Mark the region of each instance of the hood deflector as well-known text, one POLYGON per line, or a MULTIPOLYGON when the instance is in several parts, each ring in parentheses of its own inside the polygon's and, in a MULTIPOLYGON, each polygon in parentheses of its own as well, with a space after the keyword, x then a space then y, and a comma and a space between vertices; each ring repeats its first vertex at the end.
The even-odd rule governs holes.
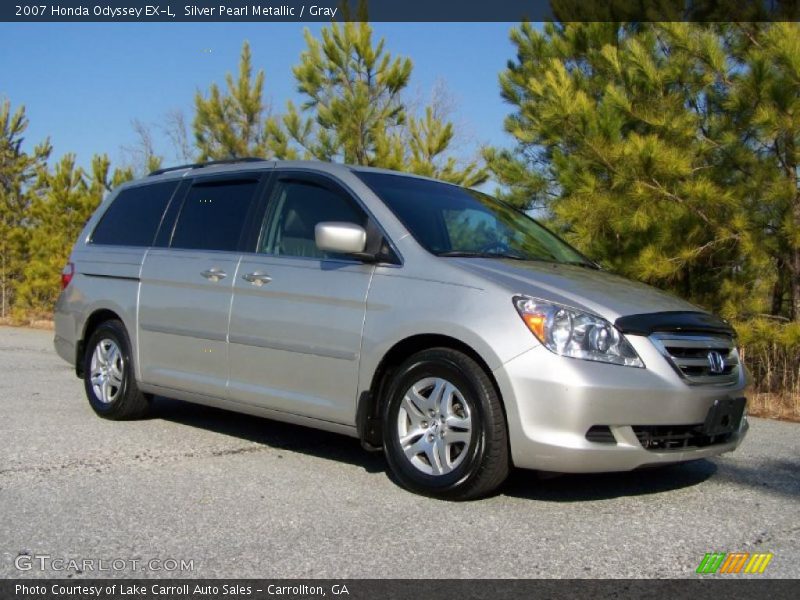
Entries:
POLYGON ((683 311, 670 311, 664 312, 637 314, 621 317, 615 321, 615 325, 622 333, 647 336, 655 332, 692 332, 726 334, 733 336, 735 332, 728 322, 711 314, 701 312, 683 311))

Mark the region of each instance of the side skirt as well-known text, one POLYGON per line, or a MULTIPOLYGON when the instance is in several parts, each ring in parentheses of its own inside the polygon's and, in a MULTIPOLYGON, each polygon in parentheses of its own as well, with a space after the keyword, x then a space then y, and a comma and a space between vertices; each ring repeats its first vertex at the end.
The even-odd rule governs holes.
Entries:
POLYGON ((143 392, 165 397, 227 410, 231 411, 317 429, 345 435, 349 437, 358 438, 358 432, 355 426, 317 419, 283 411, 274 410, 251 404, 188 392, 166 387, 148 384, 139 382, 138 385, 143 392))

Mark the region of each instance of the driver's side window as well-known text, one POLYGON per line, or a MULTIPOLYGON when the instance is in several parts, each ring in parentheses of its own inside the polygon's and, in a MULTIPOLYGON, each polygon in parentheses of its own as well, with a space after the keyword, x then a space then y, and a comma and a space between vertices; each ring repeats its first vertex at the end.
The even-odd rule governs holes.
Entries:
POLYGON ((332 257, 317 248, 315 240, 315 226, 321 222, 333 221, 354 223, 364 227, 366 223, 366 216, 361 208, 346 196, 310 182, 290 180, 278 182, 272 196, 274 209, 270 211, 272 215, 265 224, 258 252, 266 254, 323 259, 332 257))

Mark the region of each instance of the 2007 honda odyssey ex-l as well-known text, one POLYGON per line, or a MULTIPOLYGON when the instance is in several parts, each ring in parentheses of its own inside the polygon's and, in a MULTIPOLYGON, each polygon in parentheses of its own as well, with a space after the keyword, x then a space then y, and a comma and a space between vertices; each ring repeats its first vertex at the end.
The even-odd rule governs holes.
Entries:
POLYGON ((730 325, 681 299, 607 273, 526 215, 480 192, 421 177, 346 165, 246 160, 165 169, 120 187, 104 201, 83 230, 62 275, 64 289, 56 307, 55 348, 81 375, 91 407, 103 418, 128 419, 143 415, 155 394, 352 435, 370 449, 383 448, 389 467, 402 485, 421 493, 460 499, 484 496, 502 483, 511 466, 558 472, 621 471, 706 457, 734 450, 746 434, 744 375, 730 325))

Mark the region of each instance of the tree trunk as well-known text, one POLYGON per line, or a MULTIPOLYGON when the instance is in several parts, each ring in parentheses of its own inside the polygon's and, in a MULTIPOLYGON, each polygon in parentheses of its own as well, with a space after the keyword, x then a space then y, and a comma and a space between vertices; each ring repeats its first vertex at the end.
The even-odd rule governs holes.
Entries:
POLYGON ((791 253, 791 263, 789 271, 790 286, 790 317, 792 321, 800 322, 800 248, 794 248, 791 253))
MULTIPOLYGON (((790 310, 790 317, 792 321, 800 322, 800 247, 794 239, 791 244, 789 253, 790 261, 789 270, 790 310)), ((793 224, 796 232, 800 227, 800 194, 797 194, 794 199, 792 210, 794 220, 793 224)), ((797 165, 796 161, 791 164, 795 165, 794 173, 797 165)), ((797 180, 795 174, 795 185, 797 188, 797 180)))
POLYGON ((2 268, 0 271, 0 295, 2 295, 2 310, 1 314, 3 319, 5 319, 7 315, 7 290, 6 267, 6 260, 5 247, 2 250, 2 268))
POLYGON ((770 314, 774 316, 781 316, 785 291, 786 282, 785 275, 785 263, 781 260, 777 260, 776 263, 777 277, 772 291, 771 308, 770 314))

